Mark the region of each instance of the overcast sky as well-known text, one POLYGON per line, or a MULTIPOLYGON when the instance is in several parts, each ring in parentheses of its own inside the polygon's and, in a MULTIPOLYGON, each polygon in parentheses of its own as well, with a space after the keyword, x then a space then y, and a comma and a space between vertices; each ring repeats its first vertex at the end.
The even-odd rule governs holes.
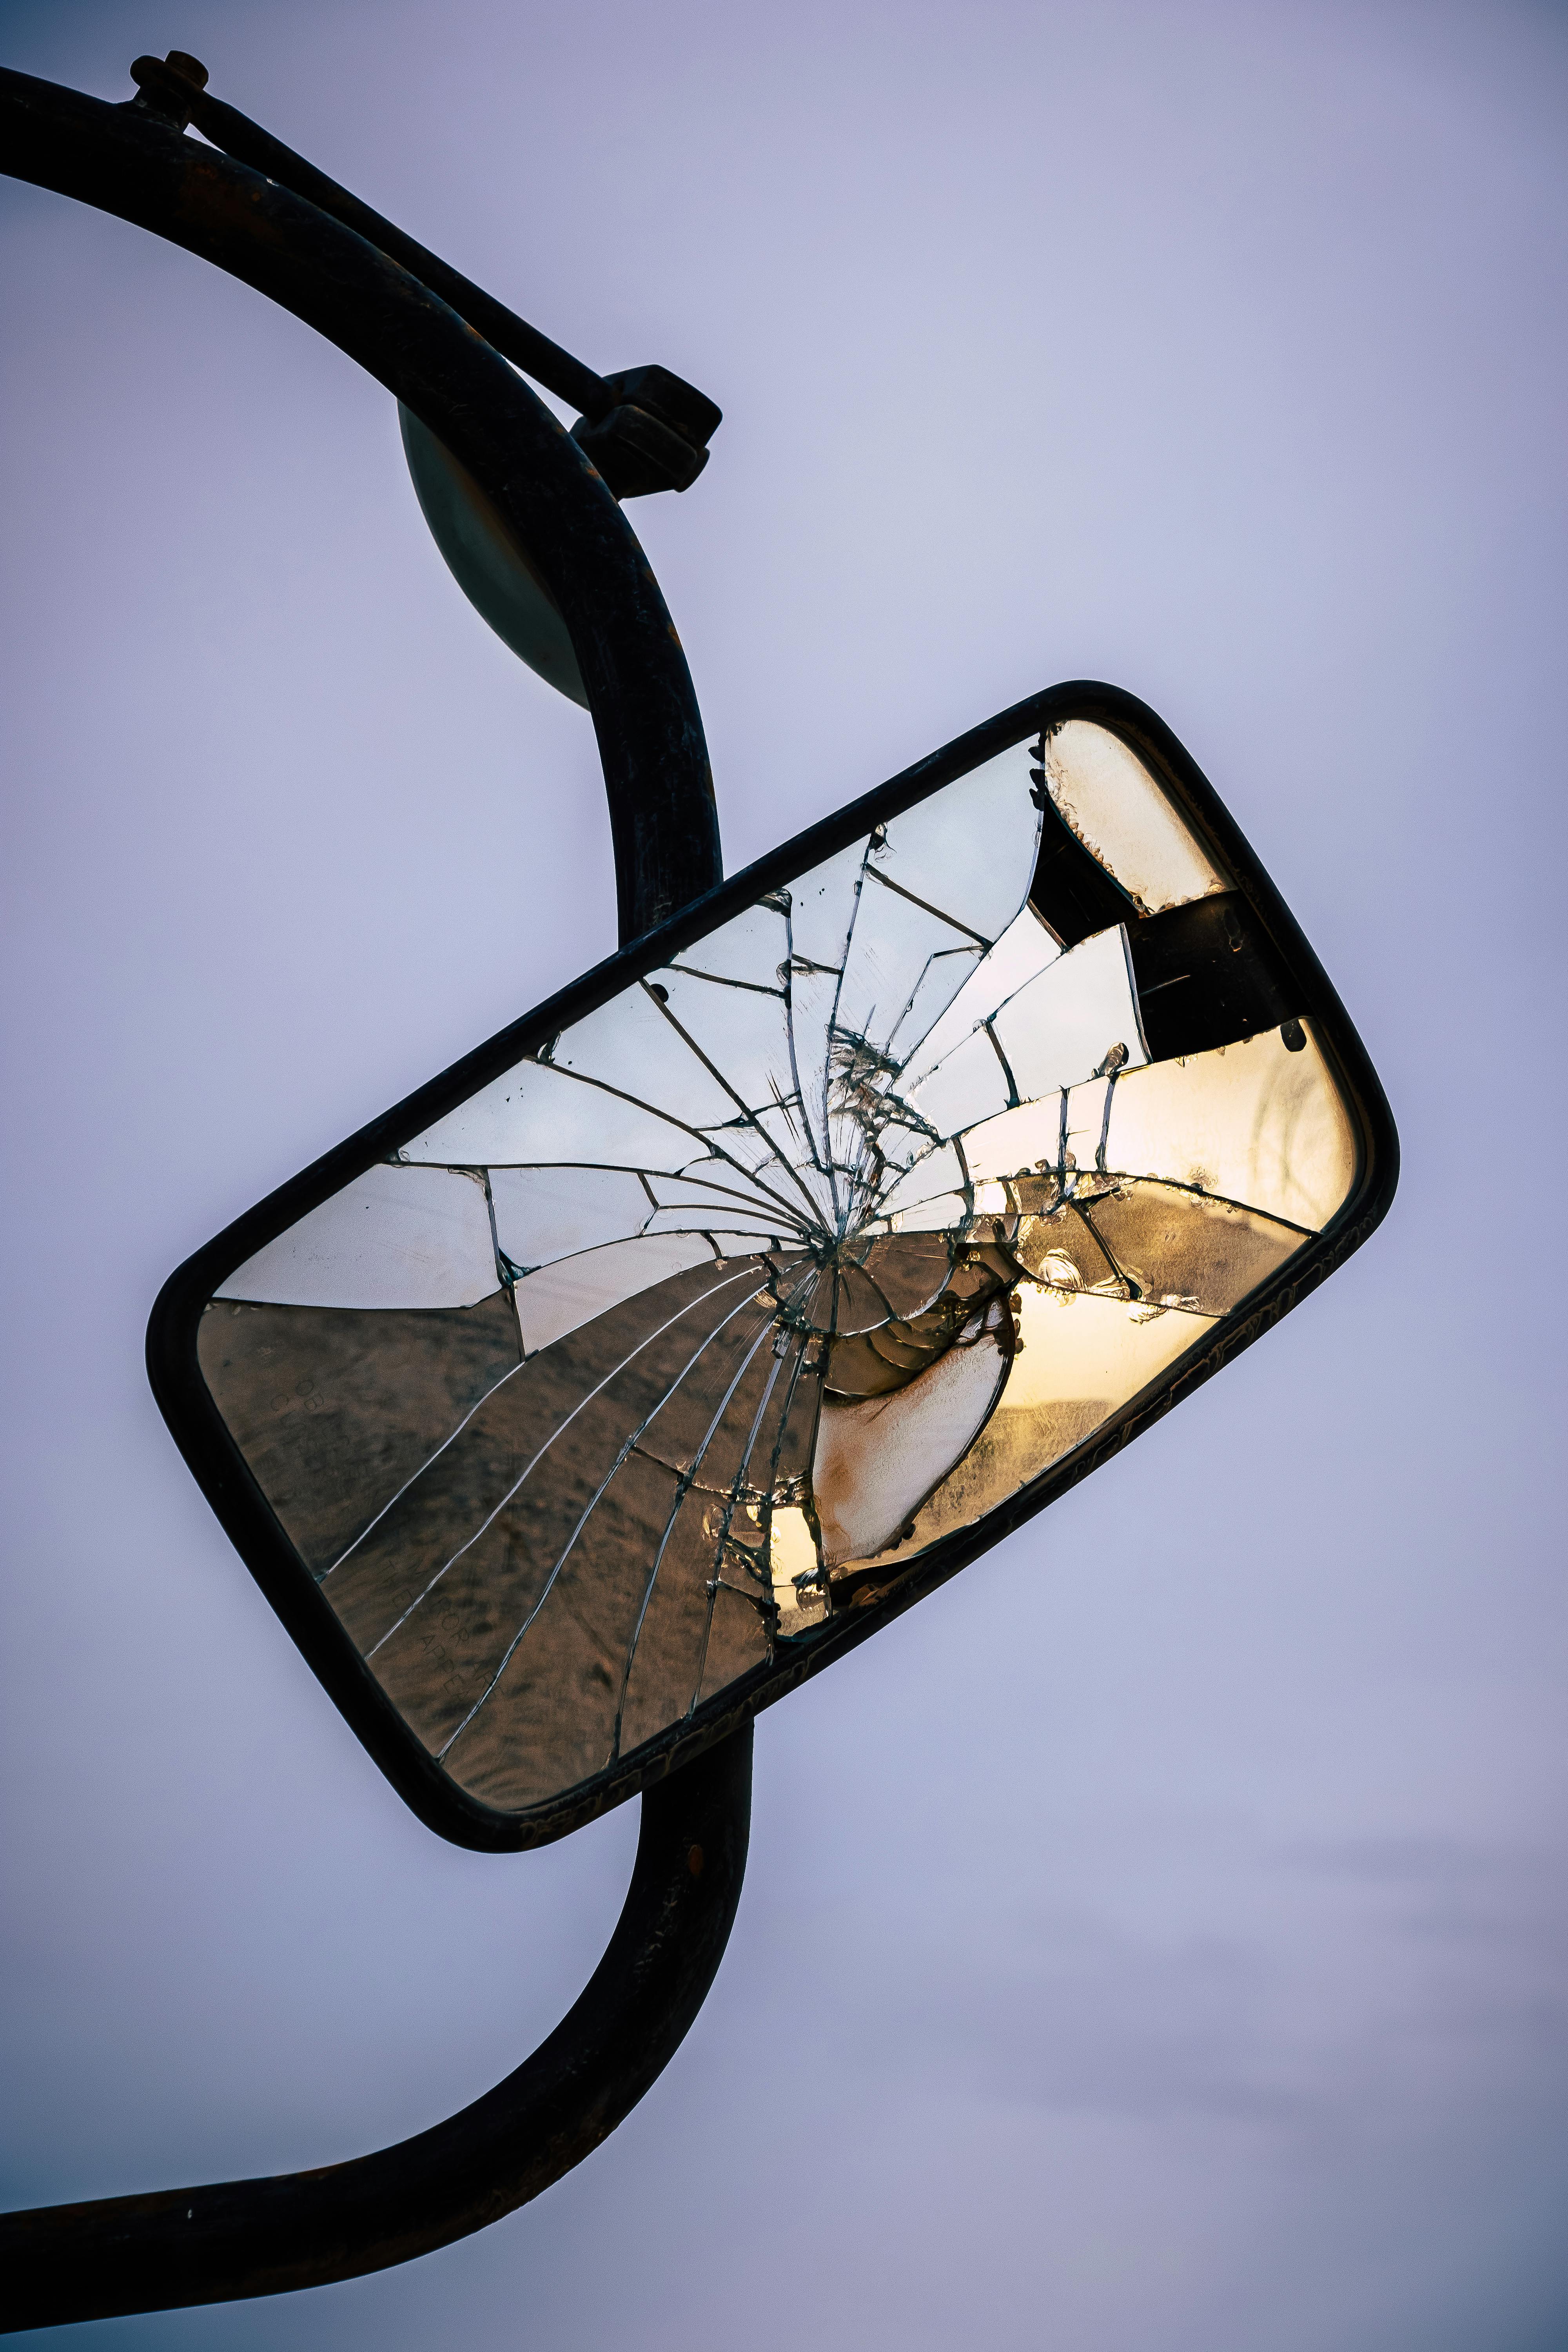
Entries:
MULTIPOLYGON (((139 51, 195 50, 216 88, 599 368, 660 361, 723 404, 711 465, 692 493, 632 508, 686 642, 706 716, 731 869, 996 709, 1059 677, 1104 677, 1153 703, 1215 782, 1321 954, 1387 1085, 1405 1150, 1401 1193, 1375 1241, 1269 1338, 1098 1475, 759 1726, 752 1871, 715 1993, 668 2073, 613 2141, 537 2205, 406 2270, 303 2296, 16 2339, 204 2351, 550 2352, 1555 2352, 1568 2337, 1568 2042, 1561 1251, 1567 16, 1562 7, 819 1, 763 5, 6 2, 3 61, 115 99, 139 51)), ((636 1805, 536 1855, 468 1855, 419 1827, 338 1718, 220 1533, 161 1424, 141 1364, 144 1318, 168 1269, 263 1192, 614 944, 609 838, 588 720, 520 668, 455 591, 417 516, 387 395, 303 327, 197 260, 88 209, 4 184, 4 331, 6 1798, 8 2200, 79 2198, 345 2158, 444 2116, 514 2066, 573 2000, 616 1918, 636 1838, 636 1805)))

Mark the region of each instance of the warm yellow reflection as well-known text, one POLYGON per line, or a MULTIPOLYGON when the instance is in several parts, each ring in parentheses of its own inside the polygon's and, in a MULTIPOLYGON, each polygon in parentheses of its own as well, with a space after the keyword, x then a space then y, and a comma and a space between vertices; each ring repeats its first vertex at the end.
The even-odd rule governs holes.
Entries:
MULTIPOLYGON (((1350 1119, 1309 1021, 1293 1025, 1301 1045, 1291 1052, 1279 1029, 1209 1052, 1152 1065, 1069 1090, 1066 1141, 1071 1166, 1079 1171, 1155 1177, 1237 1202, 1313 1232, 1324 1226, 1348 1196, 1356 1177, 1355 1142, 1350 1119)), ((972 1130, 964 1141, 970 1170, 981 1181, 1057 1167, 1061 1151, 1060 1097, 1006 1112, 972 1130)))
POLYGON ((1043 765, 1052 802, 1078 838, 1130 897, 1141 914, 1152 914, 1226 889, 1230 886, 1154 779, 1126 744, 1108 730, 1087 720, 1068 720, 1046 736, 1043 765))
POLYGON ((1187 1350, 1204 1343, 1215 1319, 1179 1309, 1162 1310, 1057 1286, 1048 1281, 1023 1286, 1017 1295, 1022 1347, 996 1409, 967 1454, 915 1517, 908 1540, 858 1565, 903 1566, 937 1539, 972 1523, 1007 1499, 1072 1450, 1187 1350))
POLYGON ((819 1584, 817 1547, 804 1510, 796 1507, 776 1507, 771 1514, 769 1538, 769 1564, 773 1599, 779 1611, 779 1633, 786 1637, 797 1634, 826 1617, 826 1598, 819 1584))

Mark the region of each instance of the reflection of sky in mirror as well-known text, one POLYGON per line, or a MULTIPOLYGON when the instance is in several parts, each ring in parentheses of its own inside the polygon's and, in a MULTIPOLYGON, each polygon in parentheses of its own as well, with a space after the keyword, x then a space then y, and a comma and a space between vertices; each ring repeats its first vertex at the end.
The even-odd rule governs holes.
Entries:
POLYGON ((886 1592, 937 1543, 1002 1508, 1186 1359, 1337 1215, 1357 1181, 1359 1131, 1309 1016, 1176 972, 1148 1051, 1140 982, 1172 966, 1157 941, 1225 883, 1147 770, 1103 728, 1077 719, 1013 744, 777 886, 579 1016, 272 1238, 225 1277, 203 1311, 195 1348, 205 1388, 280 1528, 417 1743, 469 1794, 507 1811, 554 1803, 763 1669, 792 1666, 787 1647, 886 1592), (1083 938, 1081 869, 1135 887, 1140 906, 1083 938), (1094 848, 1073 847, 1052 797, 1094 848))
MULTIPOLYGON (((302 2302, 124 2324, 146 2346, 565 2344, 1075 2345, 1087 2352, 1550 2344, 1562 2326, 1561 1613, 1544 1487, 1557 1310, 1453 1238, 1456 1101, 1507 1086, 1523 1166, 1552 1163, 1557 1103, 1515 1082, 1552 1059, 1557 646, 1563 33, 1549 10, 806 9, 784 20, 592 7, 559 26, 485 10, 210 8, 164 28, 108 5, 6 13, 8 61, 116 96, 132 55, 175 40, 206 58, 218 88, 595 362, 671 363, 726 406, 710 467, 688 498, 634 509, 692 658, 712 740, 731 866, 1048 677, 1108 675, 1153 702, 1215 778, 1326 961, 1389 1084, 1407 1154, 1400 1202, 1380 1240, 1240 1365, 1018 1538, 761 1727, 753 1869, 733 1947, 700 2025, 645 2107, 546 2204, 421 2266, 302 2302)), ((422 533, 386 401, 307 332, 182 255, 41 197, 7 193, 11 713, 13 1108, 10 1521, 14 2087, 9 2185, 17 2202, 330 2160, 422 2126, 500 2076, 575 1996, 619 1906, 636 1809, 542 1854, 500 1862, 441 1847, 381 1784, 225 1546, 145 1395, 140 1332, 159 1280, 195 1241, 611 944, 610 864, 587 724, 521 674, 463 605, 422 533)))

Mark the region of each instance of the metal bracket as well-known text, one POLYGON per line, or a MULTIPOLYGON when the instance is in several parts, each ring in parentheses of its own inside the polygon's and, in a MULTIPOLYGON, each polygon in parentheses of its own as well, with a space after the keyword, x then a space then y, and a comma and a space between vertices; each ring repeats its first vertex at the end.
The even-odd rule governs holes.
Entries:
MULTIPOLYGON (((195 251, 301 317, 366 368, 448 446, 535 553, 570 630, 599 740, 614 835, 622 941, 638 935, 722 878, 717 821, 700 716, 686 664, 645 555, 595 467, 497 352, 598 418, 601 446, 693 480, 704 459, 687 436, 720 412, 661 369, 603 381, 205 90, 206 71, 194 58, 137 60, 138 99, 116 107, 15 72, 0 72, 0 170, 96 205, 195 251), (210 145, 184 137, 194 121, 210 145)), ((713 1979, 736 1913, 749 1836, 752 1738, 749 1723, 645 1792, 637 1862, 619 1923, 594 1979, 554 2033, 513 2075, 460 2115, 393 2148, 323 2170, 0 2215, 1 2331, 295 2290, 391 2266, 481 2228, 543 2190, 607 2137, 655 2080, 688 2031, 713 1979)))
POLYGON ((210 143, 303 197, 396 260, 463 317, 503 355, 582 413, 574 435, 617 499, 689 488, 707 464, 709 442, 721 420, 722 410, 695 388, 662 367, 645 365, 604 379, 242 114, 209 95, 207 68, 189 54, 173 49, 164 59, 141 57, 130 68, 140 94, 132 104, 184 131, 191 122, 210 143))

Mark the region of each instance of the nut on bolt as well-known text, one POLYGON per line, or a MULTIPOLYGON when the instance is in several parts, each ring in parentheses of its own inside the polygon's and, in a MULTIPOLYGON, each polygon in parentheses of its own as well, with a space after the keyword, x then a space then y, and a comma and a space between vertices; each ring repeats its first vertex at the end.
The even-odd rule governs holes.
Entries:
POLYGON ((208 82, 208 70, 201 61, 185 52, 172 50, 163 60, 145 55, 134 60, 130 68, 131 77, 137 85, 139 95, 132 103, 143 110, 153 112, 184 131, 190 121, 194 107, 208 82))

